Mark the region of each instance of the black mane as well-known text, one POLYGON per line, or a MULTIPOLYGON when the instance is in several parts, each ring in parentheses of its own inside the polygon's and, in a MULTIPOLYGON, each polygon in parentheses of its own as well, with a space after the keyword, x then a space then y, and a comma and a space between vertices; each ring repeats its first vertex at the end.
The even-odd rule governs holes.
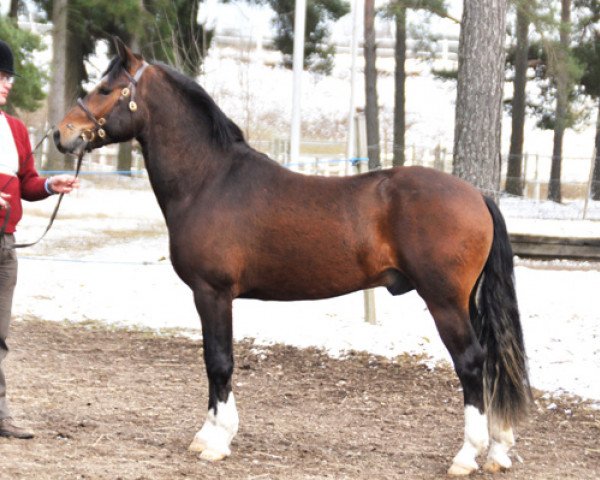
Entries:
POLYGON ((231 119, 227 117, 205 90, 205 89, 192 79, 163 64, 155 64, 165 72, 167 79, 173 83, 183 95, 187 97, 192 108, 198 109, 202 116, 208 116, 212 127, 212 138, 221 148, 226 148, 237 142, 245 142, 244 136, 241 130, 231 119))
MULTIPOLYGON (((208 116, 212 128, 211 137, 220 148, 227 148, 235 143, 240 142, 246 143, 241 129, 230 119, 223 112, 205 90, 205 89, 192 79, 178 72, 169 66, 162 63, 152 63, 157 66, 165 73, 168 80, 184 95, 189 99, 189 104, 192 108, 196 108, 203 117, 208 116)), ((122 60, 117 56, 112 59, 102 76, 108 75, 108 81, 111 82, 115 80, 124 67, 122 60)))
POLYGON ((108 80, 110 84, 116 79, 118 75, 124 67, 123 61, 120 57, 116 56, 111 59, 111 60, 106 70, 102 73, 102 77, 109 75, 108 76, 108 80))

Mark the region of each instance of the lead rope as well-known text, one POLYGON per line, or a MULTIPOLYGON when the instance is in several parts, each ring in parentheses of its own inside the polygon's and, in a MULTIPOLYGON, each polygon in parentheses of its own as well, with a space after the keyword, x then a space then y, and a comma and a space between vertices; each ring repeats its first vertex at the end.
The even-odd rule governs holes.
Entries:
MULTIPOLYGON (((11 249, 24 248, 36 245, 38 243, 44 238, 52 226, 57 214, 64 195, 64 193, 60 193, 55 207, 51 215, 48 225, 42 235, 35 241, 27 243, 21 243, 2 246, 2 248, 11 249)), ((6 226, 7 226, 10 217, 11 209, 10 204, 7 204, 5 218, 2 226, 0 229, 0 239, 4 236, 6 226)), ((78 156, 78 159, 75 174, 75 178, 79 175, 82 163, 82 161, 85 151, 82 149, 78 156)), ((53 131, 53 127, 51 127, 42 139, 30 153, 29 155, 32 155, 49 135, 53 131)))

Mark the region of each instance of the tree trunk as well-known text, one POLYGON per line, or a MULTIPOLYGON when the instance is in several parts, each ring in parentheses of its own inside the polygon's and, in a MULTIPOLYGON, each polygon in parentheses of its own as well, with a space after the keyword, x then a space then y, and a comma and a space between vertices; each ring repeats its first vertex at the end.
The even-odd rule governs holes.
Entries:
POLYGON ((18 12, 20 4, 20 0, 11 0, 10 5, 9 14, 8 12, 8 17, 15 20, 16 21, 18 17, 18 12))
MULTIPOLYGON (((67 48, 64 54, 66 58, 66 62, 65 81, 63 103, 64 104, 63 111, 66 113, 69 109, 75 105, 77 99, 83 95, 82 83, 87 76, 84 63, 84 55, 82 43, 78 37, 69 29, 67 36, 67 48)), ((74 156, 63 156, 63 170, 74 170, 76 162, 74 156)))
POLYGON ((599 100, 597 120, 596 126, 595 145, 595 150, 594 167, 592 179, 591 190, 591 198, 596 201, 600 200, 600 97, 599 100))
MULTIPOLYGON (((68 11, 70 7, 68 0, 54 0, 52 13, 53 31, 52 71, 50 81, 50 89, 48 97, 48 120, 51 125, 55 125, 62 120, 69 108, 74 105, 76 100, 82 93, 81 84, 86 75, 85 71, 83 47, 80 40, 72 33, 69 27, 69 18, 68 11)), ((75 167, 73 157, 61 155, 52 145, 48 152, 48 159, 45 169, 57 171, 64 170, 71 170, 75 167)))
POLYGON ((464 1, 459 42, 459 57, 453 167, 453 173, 480 188, 485 193, 494 195, 499 191, 501 159, 501 120, 504 77, 505 51, 504 46, 507 4, 505 0, 464 1))
POLYGON ((379 140, 378 103, 376 84, 377 79, 376 62, 376 47, 374 21, 375 15, 374 0, 365 0, 364 33, 365 80, 366 98, 365 113, 367 137, 367 147, 369 170, 381 169, 380 157, 379 140))
POLYGON ((556 106, 552 161, 548 192, 548 199, 557 202, 562 202, 561 185, 562 148, 564 133, 566 127, 568 108, 568 95, 569 83, 567 67, 567 53, 569 48, 570 36, 570 20, 571 0, 561 0, 560 48, 557 54, 558 58, 556 67, 557 71, 556 80, 556 106))
POLYGON ((528 49, 528 42, 529 18, 528 13, 522 5, 518 4, 516 30, 517 42, 515 60, 514 92, 512 106, 512 128, 505 189, 507 193, 519 196, 523 196, 523 174, 522 170, 523 160, 524 126, 525 120, 528 49))
MULTIPOLYGON (((52 61, 48 101, 48 122, 52 125, 56 125, 64 116, 66 112, 65 98, 67 69, 67 54, 66 56, 68 33, 67 27, 68 21, 68 0, 54 0, 52 13, 53 33, 52 61)), ((62 170, 63 166, 63 155, 59 153, 50 141, 51 146, 48 152, 48 160, 44 168, 47 170, 62 170)))
POLYGON ((65 80, 64 110, 67 111, 75 104, 78 98, 84 95, 84 91, 81 86, 83 81, 87 79, 87 75, 84 62, 84 53, 82 43, 75 34, 70 31, 67 37, 68 41, 66 53, 67 59, 67 66, 65 80))
POLYGON ((402 166, 405 162, 405 130, 406 126, 405 117, 405 90, 406 76, 405 72, 406 50, 406 8, 402 6, 398 6, 398 10, 395 17, 396 27, 395 62, 395 94, 394 117, 393 159, 393 166, 402 166))

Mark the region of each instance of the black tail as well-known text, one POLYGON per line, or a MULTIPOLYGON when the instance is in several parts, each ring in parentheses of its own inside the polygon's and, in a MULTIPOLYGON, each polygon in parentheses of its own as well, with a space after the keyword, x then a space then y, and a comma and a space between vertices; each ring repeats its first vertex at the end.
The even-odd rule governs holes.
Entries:
POLYGON ((492 247, 484 268, 478 292, 476 314, 472 316, 472 323, 482 347, 486 353, 483 374, 485 407, 489 415, 509 426, 514 425, 526 415, 531 398, 531 393, 527 369, 527 364, 514 281, 513 255, 505 222, 498 207, 492 199, 484 197, 493 220, 494 233, 492 247))

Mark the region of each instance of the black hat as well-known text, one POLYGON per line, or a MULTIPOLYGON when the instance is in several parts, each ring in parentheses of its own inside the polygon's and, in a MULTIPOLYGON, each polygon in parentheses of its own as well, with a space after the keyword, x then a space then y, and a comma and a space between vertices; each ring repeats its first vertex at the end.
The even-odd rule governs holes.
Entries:
POLYGON ((0 40, 0 71, 8 73, 12 75, 17 75, 14 70, 14 57, 11 49, 9 45, 4 41, 0 40))

